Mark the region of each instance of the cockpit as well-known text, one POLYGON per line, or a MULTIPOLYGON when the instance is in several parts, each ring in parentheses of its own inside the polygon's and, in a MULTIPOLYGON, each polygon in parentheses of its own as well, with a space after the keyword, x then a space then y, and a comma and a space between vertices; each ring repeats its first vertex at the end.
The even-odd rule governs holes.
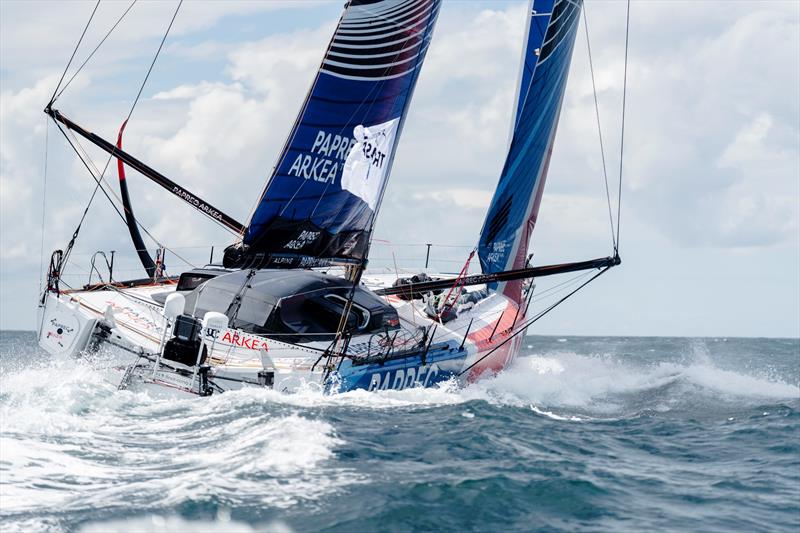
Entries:
POLYGON ((352 304, 346 318, 345 330, 355 335, 366 335, 397 329, 399 324, 397 310, 362 286, 353 287, 352 282, 342 278, 308 270, 238 270, 206 279, 186 280, 187 289, 191 282, 200 282, 186 297, 186 312, 200 317, 210 310, 224 313, 229 317, 230 327, 295 343, 332 340, 339 327, 352 290, 352 304))

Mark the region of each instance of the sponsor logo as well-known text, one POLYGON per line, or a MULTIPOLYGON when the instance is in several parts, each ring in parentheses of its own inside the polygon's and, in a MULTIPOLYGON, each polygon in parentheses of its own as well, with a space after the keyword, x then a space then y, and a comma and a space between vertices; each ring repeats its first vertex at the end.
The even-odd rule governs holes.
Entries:
POLYGON ((346 241, 342 248, 342 253, 346 255, 351 253, 358 243, 359 238, 359 234, 354 234, 349 236, 346 241))
POLYGON ((342 189, 347 190, 367 203, 372 210, 376 209, 381 189, 386 177, 388 156, 391 152, 399 122, 399 118, 383 123, 367 127, 361 125, 354 127, 354 135, 357 141, 345 162, 341 183, 342 189))
POLYGON ((298 250, 314 242, 320 236, 321 232, 317 231, 310 231, 304 230, 298 235, 283 247, 287 249, 298 250))
POLYGON ((380 150, 379 146, 370 140, 364 140, 362 144, 362 151, 364 159, 379 169, 383 167, 386 157, 386 153, 380 150))
POLYGON ((127 320, 142 327, 160 331, 162 330, 162 326, 153 321, 149 316, 133 308, 126 306, 121 306, 111 299, 107 299, 105 304, 109 305, 114 310, 115 314, 123 315, 127 320))
POLYGON ((56 329, 56 333, 51 333, 53 332, 48 333, 48 337, 52 335, 53 336, 59 335, 58 336, 59 339, 63 333, 71 334, 74 330, 74 329, 60 322, 59 323, 55 317, 50 320, 50 324, 56 329))
POLYGON ((171 192, 188 203, 192 204, 198 209, 208 215, 217 220, 222 220, 222 214, 217 210, 201 201, 197 197, 177 186, 174 186, 171 192))
POLYGON ((356 142, 354 138, 334 134, 319 130, 309 153, 297 155, 287 173, 289 175, 324 183, 333 183, 338 174, 342 162, 346 159, 356 142))
POLYGON ((220 335, 220 330, 209 328, 204 329, 204 336, 213 340, 228 344, 237 347, 253 350, 269 350, 266 340, 260 337, 243 334, 230 330, 226 330, 220 335))
POLYGON ((431 364, 426 367, 411 367, 394 371, 390 371, 383 374, 379 373, 373 373, 371 377, 368 391, 389 389, 398 390, 414 387, 427 387, 430 381, 436 378, 440 371, 439 367, 435 364, 431 364))
POLYGON ((485 260, 489 263, 495 263, 501 261, 509 245, 506 241, 498 241, 493 243, 492 244, 492 252, 488 253, 485 260))

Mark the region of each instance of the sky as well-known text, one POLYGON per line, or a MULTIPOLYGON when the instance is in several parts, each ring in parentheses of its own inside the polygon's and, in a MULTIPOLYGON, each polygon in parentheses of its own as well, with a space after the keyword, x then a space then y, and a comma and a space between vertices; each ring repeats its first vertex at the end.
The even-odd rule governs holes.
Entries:
MULTIPOLYGON (((620 248, 623 263, 531 328, 536 334, 800 337, 800 2, 633 0, 631 16, 620 248)), ((125 149, 239 220, 246 220, 268 177, 314 75, 341 11, 343 1, 187 1, 183 4, 125 133, 125 149)), ((525 24, 526 1, 444 0, 432 43, 415 92, 376 229, 371 265, 422 268, 426 243, 433 243, 431 265, 441 271, 459 270, 476 241, 505 157, 525 24)), ((43 112, 95 2, 1 2, 0 7, 0 329, 35 329, 37 296, 50 251, 66 246, 92 193, 93 181, 43 112)), ((586 37, 580 28, 543 202, 531 244, 536 265, 609 256, 611 241, 586 37)), ((127 115, 177 3, 138 2, 53 106, 106 139, 112 139, 127 115)), ((586 10, 607 166, 613 189, 619 176, 621 111, 625 32, 625 2, 613 0, 587 0, 586 10)), ((213 244, 218 258, 230 235, 131 170, 128 179, 137 217, 159 241, 175 251, 167 260, 172 273, 207 261, 213 244)), ((116 250, 115 278, 141 277, 125 227, 104 198, 97 198, 89 210, 64 280, 76 286, 87 282, 92 252, 116 250)), ((103 1, 75 59, 80 65, 129 4, 103 1)), ((107 159, 85 146, 99 168, 107 159)), ((106 176, 117 180, 113 164, 106 176)))

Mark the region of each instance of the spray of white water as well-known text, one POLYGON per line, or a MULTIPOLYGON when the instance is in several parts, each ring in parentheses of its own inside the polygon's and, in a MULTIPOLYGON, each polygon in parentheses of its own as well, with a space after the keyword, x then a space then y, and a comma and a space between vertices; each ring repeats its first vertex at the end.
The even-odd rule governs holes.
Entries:
MULTIPOLYGON (((502 374, 484 379, 463 389, 450 382, 437 388, 324 395, 313 384, 291 396, 268 390, 244 390, 202 399, 164 400, 129 391, 120 391, 90 364, 70 359, 48 360, 37 365, 18 365, 0 370, 0 499, 3 515, 22 517, 10 523, 10 530, 49 529, 45 523, 32 524, 21 516, 49 507, 67 512, 113 507, 168 508, 188 500, 235 499, 245 493, 259 504, 280 508, 321 497, 350 484, 367 482, 361 474, 336 465, 335 456, 345 443, 331 423, 316 416, 331 409, 356 410, 429 409, 465 404, 462 415, 466 420, 476 417, 469 402, 486 402, 497 407, 524 407, 551 418, 568 422, 635 415, 644 403, 651 409, 669 410, 703 398, 746 404, 797 399, 800 395, 798 386, 767 375, 718 368, 700 346, 681 361, 635 365, 611 355, 580 355, 569 351, 523 356, 502 374)), ((178 531, 193 525, 178 518, 152 516, 139 518, 143 529, 154 519, 162 531, 178 531)), ((204 524, 213 530, 250 531, 250 527, 223 518, 204 524)), ((86 527, 85 531, 129 530, 133 523, 128 521, 86 527)))

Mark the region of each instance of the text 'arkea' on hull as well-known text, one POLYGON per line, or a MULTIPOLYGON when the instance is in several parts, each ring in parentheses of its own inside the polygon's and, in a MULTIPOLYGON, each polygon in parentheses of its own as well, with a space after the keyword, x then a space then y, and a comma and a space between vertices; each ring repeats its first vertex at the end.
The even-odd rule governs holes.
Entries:
POLYGON ((79 233, 77 229, 65 250, 54 251, 40 305, 39 344, 51 354, 77 355, 106 349, 123 357, 111 369, 120 388, 147 389, 161 394, 203 396, 243 387, 267 387, 289 392, 314 385, 328 392, 429 387, 446 381, 469 382, 505 369, 518 355, 526 327, 620 261, 615 244, 612 257, 532 268, 528 248, 540 204, 582 8, 580 0, 537 0, 530 4, 510 146, 478 243, 456 277, 427 272, 411 276, 366 270, 373 229, 415 86, 431 39, 442 0, 349 0, 309 92, 248 224, 242 224, 122 149, 124 122, 115 145, 82 127, 52 107, 63 89, 60 83, 46 109, 68 141, 81 137, 118 160, 120 195, 110 193, 84 152, 76 151, 107 198, 119 198, 118 213, 127 226, 147 278, 121 282, 113 280, 113 254, 107 280, 77 289, 64 289, 61 277, 79 233), (145 246, 125 182, 125 166, 132 168, 239 236, 225 251, 223 263, 194 268, 175 276, 166 275, 163 247, 153 259, 145 246), (529 312, 535 278, 580 271, 592 275, 556 303, 534 314, 529 312), (470 261, 477 255, 481 273, 469 274, 470 261))

